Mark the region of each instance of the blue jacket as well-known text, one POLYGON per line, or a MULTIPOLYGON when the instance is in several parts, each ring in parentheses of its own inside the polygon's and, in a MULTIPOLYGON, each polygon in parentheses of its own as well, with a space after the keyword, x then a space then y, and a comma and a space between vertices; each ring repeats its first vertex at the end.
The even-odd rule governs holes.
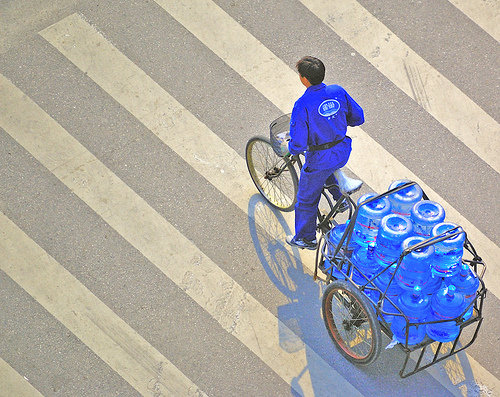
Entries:
POLYGON ((295 155, 305 151, 305 166, 313 170, 326 169, 337 169, 342 167, 347 163, 351 150, 351 138, 346 136, 347 126, 358 126, 364 122, 364 115, 362 109, 341 86, 321 84, 308 87, 304 94, 296 101, 292 112, 290 124, 290 131, 289 152, 295 155), (330 149, 318 151, 306 151, 309 145, 320 145, 341 139, 345 137, 343 141, 330 149))

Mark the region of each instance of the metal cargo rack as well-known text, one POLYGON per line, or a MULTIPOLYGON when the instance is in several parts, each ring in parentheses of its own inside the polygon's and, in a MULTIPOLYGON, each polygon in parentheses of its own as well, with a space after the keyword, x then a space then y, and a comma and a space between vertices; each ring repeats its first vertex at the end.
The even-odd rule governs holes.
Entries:
MULTIPOLYGON (((342 354, 350 361, 359 364, 368 364, 374 361, 380 352, 381 332, 393 339, 390 324, 385 321, 384 315, 388 315, 404 317, 406 324, 406 342, 397 344, 406 354, 403 365, 399 373, 403 379, 451 357, 465 349, 476 340, 483 318, 483 304, 487 292, 483 279, 487 267, 462 228, 457 227, 437 236, 429 238, 404 250, 398 259, 369 278, 361 272, 351 260, 349 251, 343 247, 349 247, 359 209, 349 196, 345 196, 354 210, 349 212, 349 222, 337 246, 332 245, 329 238, 331 230, 322 235, 317 251, 314 278, 319 278, 329 285, 326 290, 323 299, 323 312, 325 324, 330 335, 342 354), (402 259, 413 251, 427 247, 449 238, 456 236, 461 233, 465 233, 464 253, 467 252, 470 257, 461 259, 474 271, 480 281, 480 285, 473 300, 457 318, 416 323, 410 321, 400 308, 386 294, 401 264, 402 259), (451 342, 438 342, 426 336, 422 342, 414 345, 408 344, 409 326, 425 326, 429 324, 440 323, 454 321, 461 328, 457 338, 451 342), (354 330, 359 331, 354 341, 359 344, 360 339, 371 346, 370 351, 364 355, 356 352, 349 345, 352 341, 344 340, 340 333, 349 334, 354 330), (348 309, 346 317, 340 323, 333 313, 326 310, 331 307, 330 296, 341 296, 340 301, 348 309), (383 291, 373 281, 390 269, 393 264, 395 267, 387 288, 383 291), (381 309, 385 298, 396 308, 396 312, 388 312, 381 309), (352 278, 353 270, 358 270, 365 280, 360 283, 355 283, 352 278), (464 315, 473 306, 472 316, 464 321, 464 315), (411 365, 410 358, 412 353, 417 356, 415 366, 411 365), (378 292, 379 299, 375 301, 369 290, 378 292), (323 277, 319 277, 318 270, 322 273, 323 277), (360 332, 362 326, 365 333, 360 332), (438 345, 430 347, 433 343, 438 345), (446 347, 451 343, 451 348, 446 347)), ((364 201, 360 206, 392 194, 416 184, 415 182, 409 182, 364 201)), ((331 225, 338 225, 334 219, 330 219, 331 225)), ((424 191, 422 199, 429 199, 424 191)))

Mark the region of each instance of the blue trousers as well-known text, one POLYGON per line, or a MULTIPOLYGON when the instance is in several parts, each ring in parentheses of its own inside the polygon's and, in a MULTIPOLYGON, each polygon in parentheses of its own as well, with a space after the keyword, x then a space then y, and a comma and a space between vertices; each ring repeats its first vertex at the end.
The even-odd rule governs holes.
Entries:
MULTIPOLYGON (((297 196, 297 202, 295 205, 295 238, 300 239, 315 240, 316 236, 316 225, 318 205, 321 197, 321 192, 325 184, 329 185, 338 183, 333 173, 337 169, 313 170, 309 167, 303 167, 301 171, 297 196)), ((336 187, 328 189, 336 201, 341 197, 341 191, 336 187)))

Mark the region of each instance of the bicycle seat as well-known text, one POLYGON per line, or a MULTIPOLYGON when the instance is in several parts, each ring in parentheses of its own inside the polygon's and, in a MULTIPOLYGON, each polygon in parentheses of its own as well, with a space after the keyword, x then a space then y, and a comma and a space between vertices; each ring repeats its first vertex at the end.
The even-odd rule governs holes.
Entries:
POLYGON ((344 194, 348 194, 349 195, 356 192, 362 187, 363 181, 356 179, 348 177, 342 170, 343 169, 339 169, 334 172, 334 174, 339 184, 340 191, 344 194))

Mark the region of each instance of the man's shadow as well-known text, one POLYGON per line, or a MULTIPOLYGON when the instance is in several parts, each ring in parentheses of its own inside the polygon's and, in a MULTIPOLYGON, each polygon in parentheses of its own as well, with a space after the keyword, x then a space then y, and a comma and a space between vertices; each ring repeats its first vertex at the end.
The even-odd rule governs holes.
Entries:
MULTIPOLYGON (((287 298, 287 303, 276 308, 280 322, 279 333, 279 344, 282 349, 291 353, 305 349, 308 365, 293 379, 291 395, 304 395, 299 383, 304 374, 308 372, 316 396, 326 396, 337 395, 336 390, 325 389, 325 380, 322 376, 324 363, 319 361, 325 361, 358 390, 364 395, 397 396, 452 395, 479 396, 479 388, 475 382, 465 354, 460 354, 434 366, 433 370, 434 377, 427 371, 423 371, 403 380, 398 376, 405 356, 399 348, 382 351, 378 359, 369 366, 356 366, 345 359, 336 349, 326 330, 322 317, 321 306, 325 283, 314 281, 309 271, 305 271, 296 248, 287 247, 284 236, 293 234, 280 211, 273 208, 257 193, 249 200, 249 229, 256 252, 265 272, 276 287, 287 298)), ((383 334, 383 348, 391 341, 383 334)))

